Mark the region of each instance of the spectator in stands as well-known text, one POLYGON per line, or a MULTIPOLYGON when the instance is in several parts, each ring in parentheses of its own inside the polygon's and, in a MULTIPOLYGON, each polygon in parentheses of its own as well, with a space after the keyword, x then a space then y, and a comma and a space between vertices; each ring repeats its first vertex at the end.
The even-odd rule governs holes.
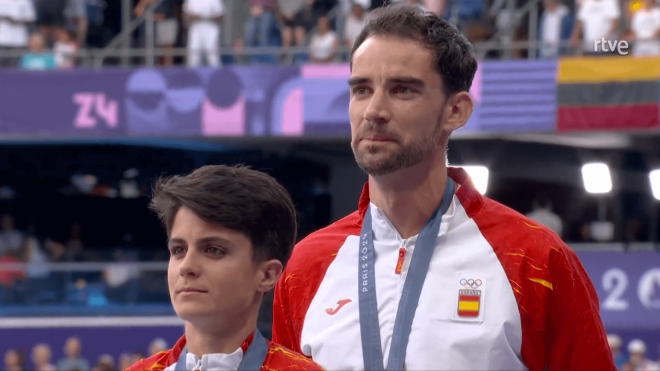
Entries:
POLYGON ((127 353, 124 353, 120 355, 118 362, 118 369, 123 371, 124 370, 125 370, 133 364, 136 362, 133 362, 131 354, 127 353))
MULTIPOLYGON (((168 49, 172 49, 176 42, 179 31, 179 24, 175 14, 176 8, 175 0, 164 0, 154 9, 155 33, 155 43, 158 48, 168 49)), ((142 16, 147 6, 155 2, 152 0, 140 0, 134 10, 135 15, 139 17, 142 16)), ((159 64, 170 67, 173 63, 173 56, 162 56, 159 64)))
POLYGON ((309 53, 311 62, 317 64, 324 64, 334 62, 339 42, 336 33, 330 29, 328 17, 322 16, 318 18, 317 25, 317 30, 310 40, 309 53))
POLYGON ((351 12, 346 18, 344 33, 344 43, 345 47, 350 48, 352 47, 355 40, 366 23, 366 10, 368 7, 366 3, 369 1, 359 0, 353 0, 353 4, 351 10, 351 12))
POLYGON ((618 371, 619 371, 626 361, 626 356, 622 353, 621 349, 622 345, 622 342, 619 336, 610 333, 607 337, 608 342, 612 355, 612 356, 618 371))
POLYGON ((22 362, 20 355, 17 351, 13 349, 9 349, 5 354, 4 359, 5 371, 23 371, 22 362))
POLYGON ((49 346, 45 344, 39 344, 34 346, 32 350, 32 354, 31 358, 35 368, 35 371, 54 371, 56 370, 55 366, 50 363, 52 355, 51 350, 49 346))
POLYGON ((62 69, 70 69, 75 67, 75 58, 79 45, 74 40, 70 31, 61 29, 56 32, 55 39, 56 41, 53 50, 57 68, 62 69))
POLYGON ((66 22, 65 15, 65 11, 67 3, 67 0, 35 0, 35 4, 37 12, 37 25, 39 28, 39 32, 50 41, 50 40, 59 29, 65 28, 66 22))
POLYGON ((81 344, 79 339, 75 337, 71 337, 66 340, 64 348, 64 352, 66 357, 60 360, 57 365, 57 371, 86 371, 90 370, 90 366, 88 361, 80 356, 81 350, 81 344))
POLYGON ((308 0, 278 0, 278 7, 280 15, 280 20, 282 24, 281 31, 282 47, 290 47, 294 45, 294 41, 296 46, 304 46, 305 42, 306 30, 308 27, 308 16, 310 8, 308 6, 308 0))
MULTIPOLYGON (((29 34, 28 31, 28 24, 35 21, 36 17, 35 9, 31 0, 0 0, 0 52, 16 53, 25 49, 28 45, 29 34)), ((0 54, 0 67, 16 67, 19 59, 19 55, 4 56, 0 54)))
POLYGON ((15 219, 11 213, 6 213, 0 216, 0 256, 7 256, 21 260, 24 260, 25 253, 24 248, 24 241, 25 237, 23 233, 15 228, 15 219))
POLYGON ((533 203, 533 211, 526 215, 529 219, 533 220, 542 225, 550 229, 554 232, 561 238, 563 230, 563 223, 560 217, 556 214, 552 212, 552 205, 549 200, 544 198, 537 199, 533 203))
POLYGON ((138 362, 143 359, 144 359, 144 355, 143 351, 139 350, 130 355, 131 365, 132 365, 138 362))
POLYGON ((620 14, 619 4, 617 0, 584 0, 579 7, 577 17, 577 21, 575 22, 571 38, 571 43, 573 47, 578 47, 582 41, 582 50, 585 54, 592 55, 598 55, 604 52, 601 43, 597 49, 595 42, 603 39, 612 41, 616 39, 615 31, 617 30, 620 14))
POLYGON ((658 369, 656 364, 650 360, 646 358, 646 352, 647 350, 646 345, 643 341, 639 339, 635 339, 630 342, 628 346, 629 359, 628 361, 632 366, 635 371, 657 371, 658 369))
POLYGON ((188 25, 188 66, 192 68, 199 66, 202 60, 202 56, 205 55, 208 65, 215 67, 220 67, 219 45, 220 43, 220 27, 225 11, 224 0, 185 0, 183 8, 188 25))
POLYGON ((560 48, 558 43, 569 41, 573 27, 574 19, 569 9, 558 0, 544 0, 544 11, 540 19, 539 30, 538 34, 539 36, 538 40, 541 44, 539 53, 541 58, 550 59, 554 59, 565 53, 565 48, 560 48))
MULTIPOLYGON (((78 45, 85 46, 88 27, 87 14, 87 4, 86 0, 68 0, 64 12, 65 18, 67 22, 66 28, 68 31, 75 29, 75 35, 78 37, 72 37, 72 39, 78 45)), ((57 41, 57 31, 54 35, 57 41)))
POLYGON ((113 371, 117 369, 115 366, 114 362, 114 358, 110 355, 108 354, 104 354, 99 357, 96 365, 93 369, 92 371, 113 371))
POLYGON ((275 5, 274 0, 249 0, 250 13, 247 20, 246 24, 244 45, 248 47, 263 47, 268 46, 272 29, 274 25, 274 9, 275 5))
POLYGON ((654 0, 644 0, 642 7, 634 12, 631 22, 631 29, 634 40, 633 51, 633 56, 649 56, 660 55, 660 10, 654 0))
POLYGON ((164 339, 160 338, 155 338, 150 344, 148 348, 148 355, 149 357, 161 352, 169 349, 167 342, 164 339))
POLYGON ((22 57, 21 62, 21 68, 29 70, 43 70, 54 69, 57 67, 54 54, 46 50, 44 37, 38 33, 34 33, 30 36, 29 45, 29 52, 22 57))

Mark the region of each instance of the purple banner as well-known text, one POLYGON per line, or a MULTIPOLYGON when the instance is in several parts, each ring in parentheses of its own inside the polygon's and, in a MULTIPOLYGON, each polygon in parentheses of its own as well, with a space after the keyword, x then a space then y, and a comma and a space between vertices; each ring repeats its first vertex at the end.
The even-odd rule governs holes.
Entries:
MULTIPOLYGON (((171 137, 294 136, 346 136, 350 134, 348 114, 349 92, 346 81, 350 74, 349 65, 308 65, 300 67, 269 66, 187 69, 183 68, 91 71, 85 70, 38 72, 9 70, 0 71, 0 136, 94 137, 158 136, 171 137)), ((475 102, 475 111, 463 131, 552 131, 554 123, 554 86, 556 62, 491 62, 481 63, 470 92, 475 102)))
POLYGON ((578 256, 598 293, 601 317, 605 326, 608 331, 627 330, 637 330, 654 331, 660 334, 660 253, 648 252, 627 253, 617 252, 578 252, 578 256))

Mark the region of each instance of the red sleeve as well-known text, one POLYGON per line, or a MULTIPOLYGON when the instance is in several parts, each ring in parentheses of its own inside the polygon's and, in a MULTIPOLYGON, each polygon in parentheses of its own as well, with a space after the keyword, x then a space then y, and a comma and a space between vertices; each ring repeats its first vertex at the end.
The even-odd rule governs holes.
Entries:
POLYGON ((471 191, 469 187, 461 187, 456 193, 468 214, 474 220, 483 236, 494 250, 510 282, 520 313, 522 332, 521 357, 528 370, 615 370, 614 364, 599 313, 597 294, 576 255, 558 236, 548 229, 504 206, 471 191))
POLYGON ((547 360, 547 370, 616 370, 607 341, 606 334, 599 313, 599 306, 597 294, 589 278, 574 252, 563 244, 562 249, 553 250, 550 254, 550 264, 554 285, 553 293, 549 302, 551 309, 549 313, 547 333, 552 339, 547 360))

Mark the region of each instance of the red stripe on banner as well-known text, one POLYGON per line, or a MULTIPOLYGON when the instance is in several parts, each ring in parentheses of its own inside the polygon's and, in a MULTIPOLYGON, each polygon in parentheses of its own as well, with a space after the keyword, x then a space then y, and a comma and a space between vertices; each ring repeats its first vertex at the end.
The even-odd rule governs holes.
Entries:
POLYGON ((656 128, 660 126, 660 110, 658 104, 640 104, 638 105, 604 106, 582 107, 571 107, 559 106, 557 112, 557 131, 562 132, 573 131, 639 129, 656 128))
POLYGON ((473 296, 459 295, 459 301, 479 301, 480 297, 481 296, 473 296))
POLYGON ((464 317, 478 317, 479 313, 478 311, 471 311, 459 310, 458 313, 459 316, 464 317))

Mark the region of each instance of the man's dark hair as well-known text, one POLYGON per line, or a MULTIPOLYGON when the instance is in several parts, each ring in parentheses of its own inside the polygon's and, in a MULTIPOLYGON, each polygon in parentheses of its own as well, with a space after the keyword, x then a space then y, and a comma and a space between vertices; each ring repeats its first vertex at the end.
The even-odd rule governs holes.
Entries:
POLYGON ((418 7, 405 4, 397 4, 393 5, 386 5, 373 11, 365 26, 357 37, 350 53, 351 69, 354 53, 369 36, 394 36, 414 40, 434 53, 434 67, 441 77, 445 94, 449 95, 462 91, 469 91, 477 69, 477 61, 471 44, 463 34, 451 23, 430 12, 426 12, 418 7))
POLYGON ((253 260, 258 261, 277 259, 285 265, 290 256, 297 235, 296 211, 290 196, 286 189, 270 176, 264 173, 241 166, 209 165, 200 168, 185 176, 176 176, 158 179, 154 186, 150 209, 156 212, 170 237, 174 218, 180 207, 185 206, 207 221, 215 222, 226 228, 241 232, 251 240, 253 251, 253 260))

